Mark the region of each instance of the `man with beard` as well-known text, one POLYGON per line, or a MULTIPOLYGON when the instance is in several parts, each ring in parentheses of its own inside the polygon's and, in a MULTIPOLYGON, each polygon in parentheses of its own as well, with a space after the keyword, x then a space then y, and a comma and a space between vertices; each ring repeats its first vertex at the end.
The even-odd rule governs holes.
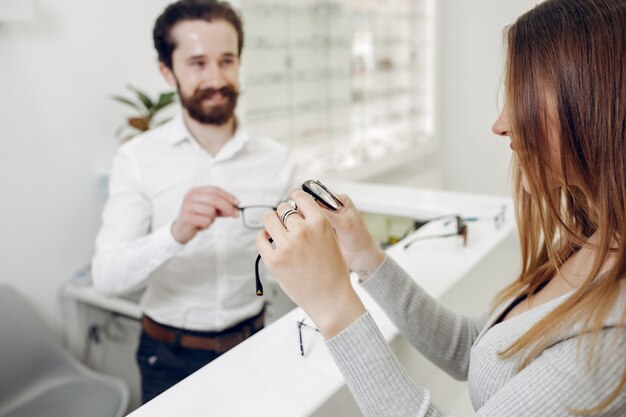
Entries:
POLYGON ((239 69, 243 40, 242 21, 227 3, 210 0, 182 0, 167 7, 155 24, 153 35, 161 72, 168 83, 177 88, 183 113, 165 124, 137 137, 120 147, 112 167, 108 200, 103 213, 103 225, 96 240, 96 251, 93 261, 94 286, 103 293, 115 295, 146 287, 141 304, 144 315, 137 359, 141 374, 143 402, 146 402, 263 328, 263 299, 254 292, 255 231, 240 213, 242 206, 276 206, 292 185, 292 172, 285 147, 271 139, 256 137, 246 132, 234 114, 239 90, 239 69))

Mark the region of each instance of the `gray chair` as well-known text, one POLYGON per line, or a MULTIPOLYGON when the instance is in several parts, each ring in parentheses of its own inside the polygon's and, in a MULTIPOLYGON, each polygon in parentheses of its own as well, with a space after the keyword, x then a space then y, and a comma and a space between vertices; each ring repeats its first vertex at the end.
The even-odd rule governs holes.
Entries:
POLYGON ((115 378, 102 375, 89 370, 63 350, 37 316, 34 310, 22 296, 9 286, 0 285, 0 417, 119 417, 124 415, 128 403, 129 395, 128 389, 123 382, 115 378))

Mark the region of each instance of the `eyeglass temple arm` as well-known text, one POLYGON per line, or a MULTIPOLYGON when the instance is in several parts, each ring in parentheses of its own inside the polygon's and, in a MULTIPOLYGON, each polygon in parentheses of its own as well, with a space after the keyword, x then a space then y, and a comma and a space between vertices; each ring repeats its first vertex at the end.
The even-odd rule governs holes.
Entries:
POLYGON ((250 208, 265 207, 273 209, 275 211, 277 210, 277 206, 265 205, 258 205, 242 206, 234 205, 233 203, 233 207, 241 211, 246 210, 244 209, 250 208))
POLYGON ((299 339, 299 343, 300 347, 301 356, 304 356, 304 349, 303 344, 302 333, 301 328, 303 323, 302 322, 298 322, 299 339))
MULTIPOLYGON (((255 273, 256 295, 259 296, 263 296, 263 286, 261 282, 259 271, 259 264, 261 259, 261 255, 259 254, 256 259, 255 264, 255 273)), ((271 237, 267 240, 271 243, 273 243, 273 239, 271 237)))
POLYGON ((318 332, 321 332, 317 328, 312 326, 305 323, 304 322, 304 318, 302 321, 298 321, 299 326, 304 326, 312 329, 318 332))
POLYGON ((429 239, 440 238, 450 237, 459 236, 459 233, 452 233, 448 234, 437 235, 425 236, 420 236, 406 243, 403 248, 406 249, 412 245, 414 243, 421 240, 425 240, 429 239))
POLYGON ((256 259, 255 264, 255 274, 256 294, 258 296, 263 296, 263 286, 260 279, 259 270, 259 263, 261 259, 261 255, 259 254, 256 259))

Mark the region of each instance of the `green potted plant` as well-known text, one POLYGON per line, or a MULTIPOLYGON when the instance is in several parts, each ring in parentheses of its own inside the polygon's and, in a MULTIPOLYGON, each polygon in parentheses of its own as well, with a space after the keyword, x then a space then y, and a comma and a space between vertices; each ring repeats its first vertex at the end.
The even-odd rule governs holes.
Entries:
POLYGON ((115 135, 121 137, 123 141, 129 140, 136 135, 168 121, 170 119, 160 120, 156 120, 155 115, 175 102, 176 92, 165 92, 160 94, 157 99, 152 99, 144 92, 130 85, 126 86, 133 94, 132 99, 117 95, 111 96, 114 100, 129 106, 137 112, 137 114, 127 117, 126 124, 120 127, 115 135), (127 134, 127 129, 131 130, 127 134))

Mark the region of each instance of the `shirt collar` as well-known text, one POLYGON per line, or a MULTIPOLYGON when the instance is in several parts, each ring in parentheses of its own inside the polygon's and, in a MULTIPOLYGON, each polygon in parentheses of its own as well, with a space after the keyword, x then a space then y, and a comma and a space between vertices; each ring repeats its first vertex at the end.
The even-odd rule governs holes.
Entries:
POLYGON ((171 130, 168 139, 168 143, 173 146, 178 144, 183 141, 192 139, 192 135, 188 130, 183 120, 182 113, 173 118, 171 126, 171 130))
MULTIPOLYGON (((223 146, 215 157, 215 160, 221 160, 230 158, 242 149, 249 140, 249 137, 240 120, 237 120, 237 126, 233 136, 223 146)), ((181 113, 172 120, 171 130, 168 140, 169 145, 174 146, 186 140, 195 142, 192 135, 187 128, 181 113)))

